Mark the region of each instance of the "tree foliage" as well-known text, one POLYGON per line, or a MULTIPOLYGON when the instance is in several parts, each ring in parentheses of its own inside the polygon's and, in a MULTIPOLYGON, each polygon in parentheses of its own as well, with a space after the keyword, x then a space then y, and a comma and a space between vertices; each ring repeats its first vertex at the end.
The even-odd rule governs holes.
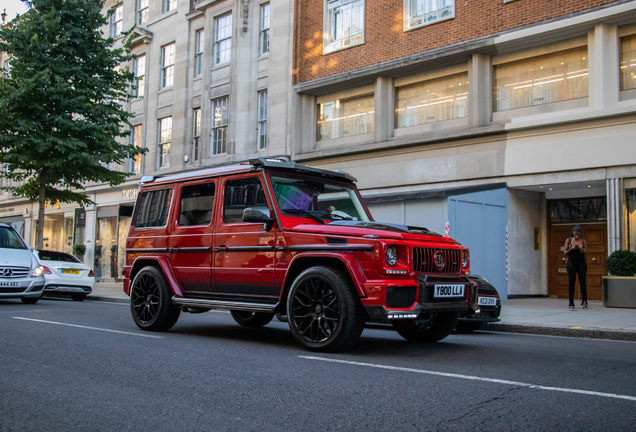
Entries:
POLYGON ((0 51, 4 51, 10 58, 11 70, 0 77, 0 163, 6 164, 5 176, 21 184, 13 187, 14 193, 40 202, 40 230, 43 224, 44 200, 84 204, 92 202, 82 191, 87 182, 107 183, 112 186, 122 183, 130 174, 108 169, 107 164, 119 164, 145 150, 129 145, 122 145, 115 139, 129 135, 129 115, 121 105, 129 99, 129 87, 134 75, 123 66, 132 58, 127 48, 115 48, 115 39, 103 36, 102 29, 107 27, 112 9, 106 14, 102 12, 104 0, 29 0, 31 8, 21 17, 0 28, 0 51))

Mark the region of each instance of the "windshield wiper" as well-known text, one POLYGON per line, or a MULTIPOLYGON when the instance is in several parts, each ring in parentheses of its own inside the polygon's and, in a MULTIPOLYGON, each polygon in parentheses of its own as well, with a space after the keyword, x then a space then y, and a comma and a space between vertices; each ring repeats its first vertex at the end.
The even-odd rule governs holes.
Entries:
POLYGON ((324 220, 303 209, 295 209, 291 208, 289 209, 282 209, 281 211, 293 214, 303 214, 308 216, 322 224, 325 224, 324 220))

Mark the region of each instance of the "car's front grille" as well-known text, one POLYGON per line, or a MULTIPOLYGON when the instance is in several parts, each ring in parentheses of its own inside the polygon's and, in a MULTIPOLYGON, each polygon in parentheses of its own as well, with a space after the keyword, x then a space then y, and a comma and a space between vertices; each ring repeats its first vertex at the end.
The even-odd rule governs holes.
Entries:
POLYGON ((29 267, 4 266, 0 266, 0 279, 6 279, 23 278, 28 277, 30 269, 29 267))
POLYGON ((25 291, 25 288, 19 287, 5 288, 7 287, 0 287, 0 293, 5 294, 10 294, 21 293, 25 291))
POLYGON ((433 273, 459 273, 461 266, 461 250, 457 249, 444 249, 417 247, 413 247, 414 272, 433 273), (444 265, 440 270, 435 264, 435 255, 439 252, 444 258, 444 265))
POLYGON ((488 286, 480 285, 478 289, 478 295, 484 295, 497 296, 498 294, 496 290, 492 287, 488 286))

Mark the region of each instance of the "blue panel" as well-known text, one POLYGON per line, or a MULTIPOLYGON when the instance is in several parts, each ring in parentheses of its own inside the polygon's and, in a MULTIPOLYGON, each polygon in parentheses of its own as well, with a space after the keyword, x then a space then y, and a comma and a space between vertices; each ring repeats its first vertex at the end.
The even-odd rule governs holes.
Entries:
POLYGON ((497 206, 483 205, 484 220, 488 222, 483 225, 484 238, 486 239, 484 246, 483 269, 481 274, 497 289, 502 299, 507 299, 507 287, 505 279, 505 237, 506 215, 506 209, 502 207, 497 206))
POLYGON ((483 275, 484 259, 484 239, 482 227, 484 223, 482 205, 480 204, 457 201, 457 208, 455 233, 455 239, 465 246, 469 247, 471 260, 470 264, 471 272, 476 274, 483 275))

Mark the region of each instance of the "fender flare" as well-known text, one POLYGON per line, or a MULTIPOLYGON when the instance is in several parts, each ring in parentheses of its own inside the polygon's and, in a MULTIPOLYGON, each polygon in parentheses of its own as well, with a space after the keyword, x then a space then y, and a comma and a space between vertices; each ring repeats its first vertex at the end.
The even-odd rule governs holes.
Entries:
MULTIPOLYGON (((176 277, 168 260, 165 256, 161 255, 143 255, 137 257, 134 261, 131 266, 131 273, 136 266, 139 261, 153 261, 157 263, 162 271, 165 277, 168 284, 174 295, 179 296, 183 296, 181 288, 176 277)), ((133 278, 130 283, 131 288, 134 279, 133 278)), ((140 269, 144 267, 142 266, 140 269)))
MULTIPOLYGON (((367 297, 367 294, 364 288, 364 284, 367 279, 357 258, 350 252, 339 253, 333 252, 303 252, 295 255, 290 262, 287 268, 287 271, 281 286, 285 287, 288 282, 290 271, 294 266, 295 262, 301 259, 310 258, 326 258, 339 260, 346 268, 358 293, 361 298, 367 297)), ((281 291, 281 301, 285 293, 283 288, 281 291)))

